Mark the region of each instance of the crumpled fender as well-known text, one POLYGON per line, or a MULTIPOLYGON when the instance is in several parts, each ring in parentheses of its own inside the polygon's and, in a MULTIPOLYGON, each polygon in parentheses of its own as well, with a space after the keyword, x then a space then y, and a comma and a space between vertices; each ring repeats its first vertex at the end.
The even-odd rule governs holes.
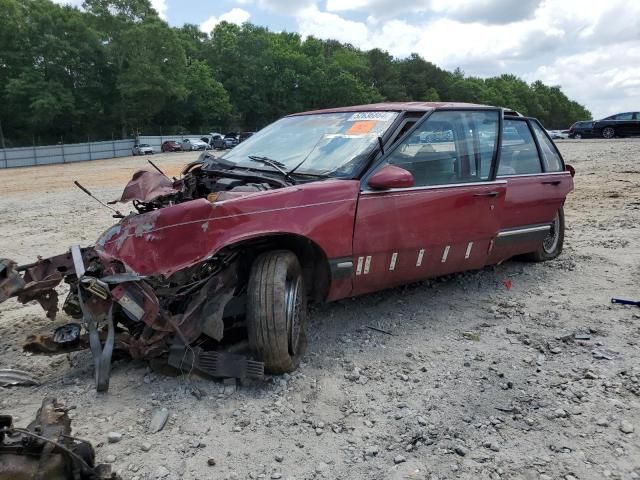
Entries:
POLYGON ((98 240, 95 249, 104 262, 115 260, 122 262, 129 270, 141 275, 169 275, 207 259, 224 247, 248 239, 273 234, 294 234, 310 239, 320 247, 328 258, 351 256, 352 250, 352 236, 359 185, 357 180, 328 180, 263 192, 213 203, 205 199, 199 199, 128 217, 106 231, 98 240))

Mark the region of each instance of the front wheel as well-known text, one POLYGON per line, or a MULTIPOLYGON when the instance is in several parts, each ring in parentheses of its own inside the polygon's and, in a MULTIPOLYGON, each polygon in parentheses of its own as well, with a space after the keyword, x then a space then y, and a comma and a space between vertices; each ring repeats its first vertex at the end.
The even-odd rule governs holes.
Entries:
POLYGON ((602 134, 603 138, 608 139, 614 138, 615 136, 615 129, 612 127, 607 127, 602 130, 602 134))
POLYGON ((258 359, 264 362, 266 371, 276 374, 291 372, 298 367, 305 345, 304 326, 307 315, 306 291, 301 266, 295 254, 284 250, 264 253, 255 260, 252 266, 248 283, 247 316, 247 325, 249 345, 251 350, 258 359))
POLYGON ((576 139, 582 139, 582 135, 578 133, 576 134, 575 134, 573 138, 576 139))
POLYGON ((565 220, 563 208, 561 207, 556 214, 553 221, 548 235, 543 241, 539 249, 535 252, 525 255, 526 260, 537 262, 541 262, 551 260, 559 256, 563 249, 565 226, 565 220))

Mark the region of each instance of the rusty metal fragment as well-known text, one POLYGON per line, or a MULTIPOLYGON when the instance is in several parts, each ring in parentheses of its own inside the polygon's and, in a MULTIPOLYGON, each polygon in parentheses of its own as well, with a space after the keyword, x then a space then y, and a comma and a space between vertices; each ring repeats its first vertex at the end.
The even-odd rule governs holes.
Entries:
POLYGON ((133 176, 131 181, 126 186, 118 202, 124 203, 129 202, 134 200, 142 202, 150 202, 160 197, 168 195, 175 195, 179 191, 173 187, 173 182, 164 175, 154 171, 141 170, 136 172, 133 176))
POLYGON ((67 413, 67 409, 53 398, 45 398, 34 420, 25 428, 14 427, 12 417, 8 415, 0 415, 0 480, 94 480, 119 479, 117 475, 111 473, 109 465, 95 465, 95 452, 91 443, 71 437, 71 421, 67 413))

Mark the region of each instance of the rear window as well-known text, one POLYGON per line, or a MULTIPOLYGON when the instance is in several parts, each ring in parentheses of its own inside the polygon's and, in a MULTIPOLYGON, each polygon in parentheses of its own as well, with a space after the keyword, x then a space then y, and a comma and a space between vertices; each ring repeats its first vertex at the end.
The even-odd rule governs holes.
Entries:
POLYGON ((563 170, 562 160, 554 144, 547 136, 544 131, 537 122, 531 122, 542 153, 545 172, 558 172, 563 170))

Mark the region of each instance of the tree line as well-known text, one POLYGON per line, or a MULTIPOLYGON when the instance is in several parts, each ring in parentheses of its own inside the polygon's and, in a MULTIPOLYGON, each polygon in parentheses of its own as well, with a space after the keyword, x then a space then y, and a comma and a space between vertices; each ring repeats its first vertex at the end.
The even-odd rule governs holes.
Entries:
POLYGON ((379 49, 364 51, 348 44, 286 32, 276 33, 249 23, 240 26, 222 22, 209 33, 202 33, 196 25, 168 26, 151 6, 149 0, 86 0, 82 9, 55 4, 48 0, 0 0, 0 138, 7 147, 23 145, 133 137, 137 133, 160 134, 238 130, 255 130, 288 113, 319 108, 384 101, 460 101, 502 106, 539 118, 547 128, 567 128, 573 121, 592 118, 590 112, 555 87, 537 81, 530 84, 511 74, 484 79, 467 75, 459 69, 450 73, 414 54, 400 60, 379 49))

